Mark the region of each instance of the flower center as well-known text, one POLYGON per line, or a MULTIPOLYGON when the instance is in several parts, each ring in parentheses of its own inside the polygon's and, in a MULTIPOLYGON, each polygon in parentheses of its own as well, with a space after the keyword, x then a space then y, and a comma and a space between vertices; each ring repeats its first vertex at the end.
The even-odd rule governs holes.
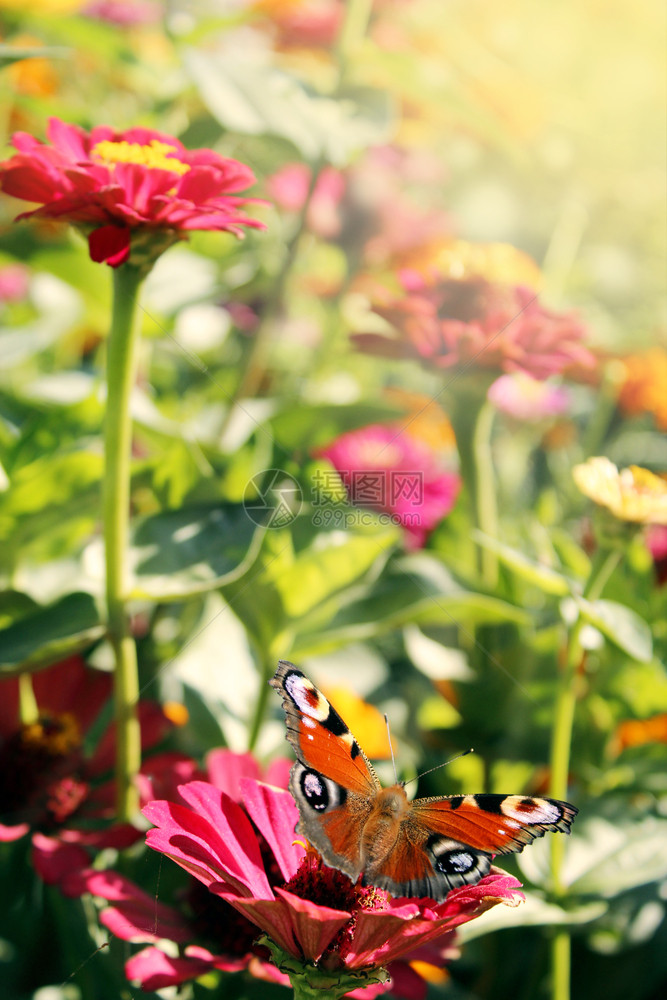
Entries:
POLYGON ((190 166, 178 158, 178 150, 166 143, 153 139, 148 144, 132 143, 124 141, 103 140, 93 147, 91 154, 106 166, 111 168, 118 163, 134 163, 149 169, 157 169, 166 170, 182 175, 190 171, 190 166))
POLYGON ((22 727, 6 740, 0 751, 0 807, 3 822, 10 823, 30 822, 34 826, 49 826, 61 822, 76 809, 87 793, 87 786, 75 777, 80 761, 79 754, 81 739, 76 719, 70 714, 64 713, 59 715, 41 717, 35 722, 22 727))
POLYGON ((325 865, 317 852, 310 848, 302 859, 296 873, 283 888, 302 898, 323 906, 350 912, 350 919, 337 934, 320 960, 323 967, 334 968, 342 963, 353 942, 359 911, 364 910, 383 910, 387 908, 389 897, 385 890, 371 886, 366 887, 353 883, 347 875, 325 865))

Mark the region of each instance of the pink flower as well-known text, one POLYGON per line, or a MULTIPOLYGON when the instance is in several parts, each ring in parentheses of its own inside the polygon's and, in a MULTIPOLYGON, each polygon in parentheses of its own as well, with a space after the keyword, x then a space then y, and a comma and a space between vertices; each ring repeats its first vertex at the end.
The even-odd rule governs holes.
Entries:
MULTIPOLYGON (((340 232, 341 222, 339 207, 345 191, 345 180, 340 172, 330 167, 325 167, 317 178, 308 209, 307 224, 314 233, 325 238, 334 237, 340 232)), ((301 209, 307 198, 311 180, 311 168, 302 162, 287 165, 267 179, 267 189, 270 196, 281 208, 295 213, 301 209)))
POLYGON ((370 425, 342 435, 318 452, 335 466, 344 485, 351 503, 376 509, 392 516, 405 529, 407 548, 423 548, 428 534, 452 509, 460 488, 460 479, 458 474, 442 470, 434 450, 399 427, 383 425, 370 425))
POLYGON ((646 533, 646 543, 653 558, 657 583, 660 587, 667 582, 667 525, 654 524, 648 527, 646 533))
POLYGON ((594 366, 594 357, 584 345, 585 327, 572 315, 548 310, 538 303, 536 294, 526 287, 491 283, 483 278, 445 279, 429 284, 415 272, 405 272, 400 276, 406 293, 398 298, 388 298, 373 308, 395 329, 392 337, 371 333, 354 334, 353 340, 360 349, 397 358, 407 356, 444 369, 477 367, 502 372, 522 372, 536 379, 543 379, 562 373, 572 365, 594 366))
MULTIPOLYGON (((100 922, 117 937, 125 941, 150 944, 130 958, 126 964, 127 979, 138 981, 143 990, 154 990, 191 980, 213 969, 230 972, 247 969, 254 977, 287 983, 287 979, 270 963, 268 951, 255 945, 257 927, 237 912, 228 902, 209 892, 197 878, 190 876, 178 892, 174 905, 159 902, 125 875, 110 870, 98 871, 89 868, 72 873, 61 881, 60 887, 64 894, 75 897, 87 892, 110 903, 100 914, 100 922), (181 947, 180 957, 176 958, 165 953, 158 945, 166 939, 181 947)), ((277 759, 263 773, 252 754, 238 754, 226 749, 216 749, 207 754, 206 773, 201 772, 195 761, 181 754, 163 754, 146 764, 139 781, 143 801, 159 798, 186 805, 178 786, 195 778, 206 778, 232 801, 241 804, 243 796, 242 781, 249 779, 257 781, 261 776, 279 787, 286 788, 292 761, 277 759)), ((266 863, 273 881, 281 881, 281 875, 265 845, 266 863)))
POLYGON ((17 217, 59 218, 84 228, 88 235, 90 257, 116 267, 128 260, 132 248, 138 261, 143 253, 151 261, 189 230, 217 230, 242 235, 244 225, 263 228, 263 224, 248 218, 239 207, 250 199, 234 196, 255 181, 250 168, 207 149, 189 151, 175 138, 143 127, 116 133, 110 126, 99 126, 89 132, 51 117, 47 131, 49 143, 43 143, 26 133, 15 133, 12 143, 19 152, 0 165, 0 181, 5 194, 42 205, 17 217))
MULTIPOLYGON (((18 721, 18 682, 15 677, 0 682, 0 841, 12 841, 31 834, 33 865, 44 882, 57 883, 71 870, 89 866, 91 852, 107 847, 125 847, 139 839, 142 832, 128 824, 109 824, 113 814, 113 781, 108 778, 113 766, 115 742, 113 723, 103 732, 91 756, 84 754, 83 740, 110 697, 112 676, 88 668, 80 656, 73 656, 35 674, 32 683, 40 715, 34 723, 21 726, 18 721)), ((143 749, 152 748, 165 734, 170 725, 160 707, 143 701, 139 708, 143 749)))
POLYGON ((271 21, 276 33, 276 44, 278 48, 321 48, 330 49, 335 43, 344 16, 344 7, 341 0, 252 0, 251 6, 261 15, 271 21))
POLYGON ((106 22, 121 27, 128 27, 155 23, 161 20, 165 12, 161 4, 148 0, 91 0, 81 11, 82 16, 106 22))
MULTIPOLYGON (((443 943, 443 936, 500 901, 514 906, 521 897, 515 878, 495 870, 475 885, 453 890, 441 904, 425 899, 391 899, 384 890, 354 885, 345 875, 323 865, 320 858, 294 841, 294 828, 299 815, 290 793, 247 778, 240 780, 244 808, 210 783, 195 780, 178 789, 185 804, 154 800, 143 811, 156 828, 147 832, 147 845, 173 859, 207 887, 212 895, 229 903, 260 930, 288 957, 336 977, 364 973, 416 958, 418 949, 443 943), (265 844, 270 850, 271 866, 267 866, 265 844), (274 880, 275 865, 283 883, 274 880)), ((405 996, 418 996, 413 990, 405 996)))
POLYGON ((567 388, 536 379, 522 372, 500 376, 490 387, 487 394, 488 398, 498 410, 517 420, 532 423, 560 415, 568 410, 570 403, 570 395, 567 388))
POLYGON ((0 268, 0 304, 18 301, 24 298, 27 294, 29 281, 28 276, 28 269, 24 266, 20 264, 10 264, 0 268))

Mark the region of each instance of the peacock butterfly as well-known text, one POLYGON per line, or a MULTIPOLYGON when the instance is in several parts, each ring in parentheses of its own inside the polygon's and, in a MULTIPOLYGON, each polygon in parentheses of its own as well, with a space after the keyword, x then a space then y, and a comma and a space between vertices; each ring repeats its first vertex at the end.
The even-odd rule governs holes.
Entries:
POLYGON ((452 888, 477 882, 489 872, 493 855, 521 852, 526 844, 552 830, 568 833, 578 810, 567 802, 523 795, 475 794, 423 798, 409 801, 401 783, 383 789, 371 764, 338 713, 309 679, 291 663, 282 660, 270 684, 282 695, 287 727, 286 737, 294 748, 297 759, 291 770, 290 789, 301 815, 296 830, 316 848, 326 864, 345 872, 352 880, 384 888, 394 896, 423 896, 441 902, 452 888))

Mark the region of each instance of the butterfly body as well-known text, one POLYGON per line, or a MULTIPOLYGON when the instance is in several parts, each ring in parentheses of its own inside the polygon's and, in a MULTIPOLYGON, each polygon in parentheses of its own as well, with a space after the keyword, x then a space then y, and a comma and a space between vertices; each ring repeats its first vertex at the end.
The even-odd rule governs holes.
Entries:
POLYGON ((577 808, 558 800, 518 795, 478 794, 426 798, 410 801, 401 783, 383 789, 371 764, 337 712, 315 685, 290 663, 282 660, 271 683, 281 695, 286 715, 287 736, 298 758, 291 771, 290 788, 301 814, 296 831, 307 838, 329 866, 342 870, 354 881, 380 886, 396 896, 427 896, 441 901, 453 887, 474 883, 488 873, 493 855, 521 851, 526 844, 550 830, 568 833, 577 808))

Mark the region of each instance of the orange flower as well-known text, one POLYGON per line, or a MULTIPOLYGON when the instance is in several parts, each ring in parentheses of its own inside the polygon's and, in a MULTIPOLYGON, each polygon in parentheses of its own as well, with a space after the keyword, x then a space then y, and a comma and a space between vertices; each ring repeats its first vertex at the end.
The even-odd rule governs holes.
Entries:
POLYGON ((629 356, 624 359, 625 377, 619 396, 619 405, 627 414, 635 415, 647 412, 653 414, 657 424, 662 429, 667 429, 667 350, 659 347, 655 347, 642 354, 629 356))
POLYGON ((615 743, 618 753, 629 747, 642 745, 648 743, 667 743, 667 713, 661 713, 646 719, 637 719, 625 720, 618 724, 615 736, 615 743))

